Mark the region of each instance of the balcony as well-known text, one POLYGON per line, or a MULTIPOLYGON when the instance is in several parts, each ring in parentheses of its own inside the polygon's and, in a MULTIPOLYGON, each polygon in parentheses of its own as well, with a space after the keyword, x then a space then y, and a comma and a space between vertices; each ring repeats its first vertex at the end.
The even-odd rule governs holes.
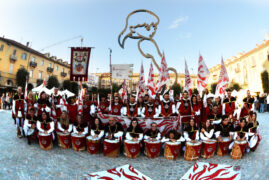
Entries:
POLYGON ((10 54, 10 61, 12 62, 16 62, 17 60, 17 56, 16 56, 12 54, 11 56, 10 54))
POLYGON ((53 68, 49 67, 47 67, 47 72, 53 73, 51 72, 53 72, 53 68))
POLYGON ((35 68, 37 65, 37 63, 33 61, 30 62, 30 67, 31 67, 35 68))
POLYGON ((68 76, 67 75, 67 73, 63 72, 61 72, 61 76, 64 77, 68 76))

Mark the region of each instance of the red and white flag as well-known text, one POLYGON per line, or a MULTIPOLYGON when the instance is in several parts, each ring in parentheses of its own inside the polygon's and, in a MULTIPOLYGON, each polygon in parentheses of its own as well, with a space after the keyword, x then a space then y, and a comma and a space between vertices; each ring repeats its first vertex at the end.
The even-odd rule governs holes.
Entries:
POLYGON ((142 62, 140 72, 138 85, 137 86, 137 90, 138 96, 136 98, 142 97, 144 95, 145 91, 145 86, 146 88, 145 84, 144 69, 143 64, 142 62))
POLYGON ((200 55, 198 63, 198 67, 197 84, 197 89, 201 96, 203 90, 207 87, 208 83, 208 81, 210 74, 209 70, 206 65, 204 59, 203 61, 203 57, 200 55))
POLYGON ((156 95, 156 87, 154 79, 154 72, 152 63, 151 63, 149 72, 148 81, 148 85, 147 85, 149 90, 149 92, 148 90, 150 96, 153 97, 156 95))
POLYGON ((161 91, 163 86, 165 85, 169 86, 170 81, 170 77, 168 71, 167 65, 164 53, 163 52, 163 56, 162 58, 160 71, 159 78, 157 82, 157 92, 160 92, 161 91))
POLYGON ((45 82, 45 78, 44 78, 43 82, 38 95, 38 98, 40 98, 41 92, 45 91, 46 92, 45 82))
POLYGON ((81 114, 82 114, 83 106, 83 91, 82 82, 80 82, 80 90, 78 98, 78 113, 81 114))
POLYGON ((216 90, 215 95, 217 95, 221 96, 225 94, 225 90, 228 86, 229 80, 228 74, 222 57, 221 63, 221 67, 220 71, 219 80, 218 79, 216 90))
POLYGON ((123 101, 127 100, 127 87, 126 80, 124 80, 122 86, 122 90, 121 97, 123 101))
POLYGON ((186 61, 185 59, 185 86, 184 90, 185 90, 189 92, 189 96, 191 96, 191 90, 192 86, 191 79, 188 68, 186 61))
POLYGON ((28 80, 26 79, 25 89, 24 96, 25 101, 27 98, 28 84, 28 80))

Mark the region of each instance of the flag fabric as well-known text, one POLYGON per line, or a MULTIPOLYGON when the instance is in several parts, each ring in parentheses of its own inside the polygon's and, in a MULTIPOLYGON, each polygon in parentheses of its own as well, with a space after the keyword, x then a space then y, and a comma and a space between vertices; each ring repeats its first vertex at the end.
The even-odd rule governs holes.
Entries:
POLYGON ((240 180, 241 176, 241 173, 240 166, 233 166, 229 165, 217 164, 201 162, 195 162, 194 164, 180 180, 188 180, 209 179, 222 179, 236 180, 240 180))
POLYGON ((85 175, 85 180, 95 180, 99 179, 110 180, 125 180, 129 179, 138 180, 153 180, 140 172, 130 165, 127 164, 125 165, 111 169, 104 171, 93 173, 92 173, 85 175))
POLYGON ((25 89, 24 96, 25 101, 27 98, 28 84, 28 80, 26 79, 25 89))
POLYGON ((39 99, 42 91, 42 90, 46 91, 45 82, 45 78, 44 78, 40 91, 38 95, 38 97, 39 99))
POLYGON ((197 83, 197 89, 200 95, 201 95, 203 90, 206 89, 207 85, 208 85, 208 81, 210 74, 209 70, 206 65, 204 59, 203 61, 203 57, 200 55, 198 62, 198 66, 197 83))
POLYGON ((126 80, 124 80, 122 86, 122 90, 121 97, 124 103, 125 100, 127 100, 127 87, 126 80))
POLYGON ((141 66, 139 78, 139 81, 137 87, 137 91, 138 95, 137 98, 144 96, 145 90, 145 85, 144 70, 143 64, 142 62, 141 66))
POLYGON ((188 91, 189 92, 189 96, 191 96, 191 90, 192 86, 191 79, 188 68, 186 60, 185 61, 185 86, 184 90, 188 91))
POLYGON ((148 86, 148 91, 150 96, 153 97, 156 95, 156 87, 154 79, 154 72, 152 63, 151 63, 149 72, 148 81, 147 88, 148 86))
POLYGON ((164 85, 168 85, 170 82, 170 77, 168 71, 167 65, 164 53, 163 52, 163 56, 162 58, 160 71, 159 78, 157 84, 157 92, 160 92, 162 89, 164 85))
POLYGON ((81 114, 82 114, 83 106, 83 91, 82 82, 80 82, 80 90, 78 98, 78 113, 81 114))
POLYGON ((228 74, 222 57, 221 64, 221 66, 219 78, 217 84, 215 95, 223 96, 225 94, 225 90, 228 86, 229 80, 228 74))

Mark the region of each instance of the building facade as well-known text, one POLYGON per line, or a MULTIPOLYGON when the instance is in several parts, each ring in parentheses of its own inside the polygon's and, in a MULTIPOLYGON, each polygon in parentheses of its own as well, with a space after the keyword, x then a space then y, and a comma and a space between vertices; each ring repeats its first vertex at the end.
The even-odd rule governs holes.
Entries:
MULTIPOLYGON (((224 61, 230 81, 230 83, 238 83, 244 89, 248 89, 252 92, 259 93, 263 93, 262 82, 261 77, 261 73, 266 70, 269 72, 269 33, 267 37, 261 44, 257 44, 255 48, 247 52, 238 53, 238 54, 224 61)), ((218 79, 220 71, 220 64, 210 68, 210 73, 209 84, 216 83, 218 79)))
POLYGON ((16 74, 19 68, 25 68, 29 73, 29 83, 36 87, 38 81, 43 81, 45 78, 46 80, 53 75, 57 77, 60 83, 64 80, 70 79, 70 66, 67 62, 63 62, 63 60, 59 59, 58 60, 56 56, 52 56, 48 53, 44 54, 37 51, 29 47, 29 42, 25 45, 22 44, 13 40, 4 38, 0 38, 0 64, 1 62, 0 71, 0 87, 16 87, 16 74))

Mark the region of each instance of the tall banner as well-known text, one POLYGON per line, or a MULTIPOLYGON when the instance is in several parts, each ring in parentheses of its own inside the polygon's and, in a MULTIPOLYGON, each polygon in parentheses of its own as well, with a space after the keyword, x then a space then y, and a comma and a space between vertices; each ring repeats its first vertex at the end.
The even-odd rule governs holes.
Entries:
POLYGON ((221 63, 221 67, 220 71, 219 80, 218 79, 216 90, 215 95, 217 95, 221 96, 225 94, 225 90, 228 86, 229 80, 228 74, 222 57, 221 63))
POLYGON ((71 57, 70 76, 70 80, 73 81, 87 81, 88 75, 88 71, 89 61, 90 57, 91 49, 90 47, 71 47, 71 57))
POLYGON ((157 82, 157 92, 160 92, 161 91, 163 86, 166 85, 168 85, 170 82, 170 77, 168 71, 167 65, 164 53, 163 52, 163 56, 162 58, 160 71, 159 78, 157 82))
POLYGON ((156 93, 156 87, 154 79, 154 72, 152 63, 151 62, 149 73, 148 79, 148 83, 147 85, 149 94, 151 97, 155 97, 156 93))
POLYGON ((82 114, 83 106, 83 91, 82 82, 80 82, 80 89, 78 99, 78 114, 82 114))
POLYGON ((190 76, 188 68, 186 61, 185 62, 185 86, 184 90, 188 91, 190 96, 191 96, 191 91, 192 85, 190 76))
POLYGON ((200 95, 202 95, 202 90, 203 92, 204 88, 205 90, 208 84, 208 81, 210 74, 209 70, 206 65, 204 59, 203 61, 203 57, 200 55, 198 63, 198 67, 197 82, 197 88, 200 95))
POLYGON ((139 76, 139 81, 137 85, 137 90, 138 96, 135 98, 138 98, 142 96, 144 96, 145 90, 145 83, 144 70, 143 63, 141 63, 140 75, 139 76))

